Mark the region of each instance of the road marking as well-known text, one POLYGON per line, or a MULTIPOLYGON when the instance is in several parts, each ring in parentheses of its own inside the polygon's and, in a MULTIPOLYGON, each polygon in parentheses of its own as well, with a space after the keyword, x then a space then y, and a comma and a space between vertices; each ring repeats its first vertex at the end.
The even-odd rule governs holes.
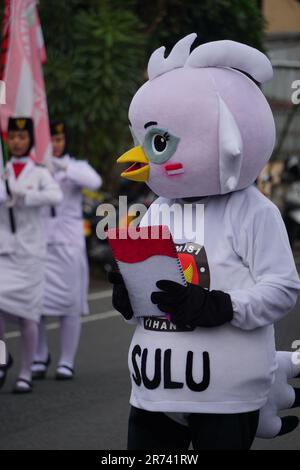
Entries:
POLYGON ((114 317, 119 316, 120 318, 120 314, 115 310, 111 310, 105 312, 93 314, 82 317, 81 323, 83 324, 99 320, 103 320, 114 317))
MULTIPOLYGON (((94 321, 103 320, 115 317, 117 317, 121 318, 121 316, 118 312, 114 310, 109 310, 111 311, 105 311, 105 312, 88 315, 81 318, 81 323, 84 324, 89 323, 94 321)), ((12 339, 20 337, 20 331, 13 331, 6 334, 5 335, 5 339, 12 339)), ((48 331, 53 330, 59 329, 60 325, 60 323, 58 322, 55 322, 47 324, 46 328, 48 331)))
POLYGON ((107 290, 91 293, 88 296, 88 300, 91 301, 98 300, 111 297, 112 295, 112 290, 110 289, 108 290, 107 290))

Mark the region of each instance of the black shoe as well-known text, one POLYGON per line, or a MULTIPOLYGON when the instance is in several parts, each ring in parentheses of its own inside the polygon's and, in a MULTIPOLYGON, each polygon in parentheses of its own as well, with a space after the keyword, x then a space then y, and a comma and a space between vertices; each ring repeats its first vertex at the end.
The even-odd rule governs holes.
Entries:
POLYGON ((45 378, 47 373, 48 367, 50 366, 51 362, 51 357, 49 353, 46 361, 34 361, 32 365, 34 366, 35 365, 43 366, 44 368, 44 370, 37 370, 39 371, 32 370, 32 379, 35 380, 41 380, 45 378))
POLYGON ((15 385, 12 391, 12 393, 17 394, 27 394, 32 392, 33 390, 33 388, 32 381, 29 381, 20 377, 17 380, 15 385), (23 387, 22 385, 23 383, 23 387))
POLYGON ((0 377, 0 389, 4 386, 7 376, 7 374, 8 370, 12 367, 13 363, 13 359, 10 353, 9 352, 8 357, 7 364, 3 365, 0 366, 0 369, 3 373, 2 377, 0 377))
POLYGON ((279 431, 278 436, 281 436, 289 433, 295 430, 297 427, 299 423, 299 418, 295 416, 288 416, 281 418, 281 420, 282 424, 280 432, 279 431))
POLYGON ((60 381, 67 380, 72 380, 74 377, 74 370, 70 367, 62 364, 58 366, 57 370, 55 379, 60 381), (63 368, 70 372, 72 373, 65 373, 61 371, 58 370, 59 369, 60 369, 63 368))
POLYGON ((300 388, 294 388, 295 396, 295 400, 292 406, 291 407, 291 408, 295 408, 300 407, 300 388))

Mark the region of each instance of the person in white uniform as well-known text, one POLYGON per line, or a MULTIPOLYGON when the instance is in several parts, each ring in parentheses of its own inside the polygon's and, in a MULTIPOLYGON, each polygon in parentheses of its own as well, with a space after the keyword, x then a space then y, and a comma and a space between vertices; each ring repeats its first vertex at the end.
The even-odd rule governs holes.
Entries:
MULTIPOLYGON (((20 324, 21 338, 21 369, 13 391, 17 393, 27 393, 32 391, 31 372, 31 365, 36 348, 38 335, 38 324, 42 308, 43 294, 44 269, 46 252, 46 241, 41 213, 41 207, 48 205, 58 205, 62 199, 62 193, 46 167, 35 164, 28 155, 34 143, 33 121, 29 118, 18 117, 9 119, 8 130, 8 146, 11 157, 5 168, 5 173, 0 182, 0 339, 4 340, 5 326, 5 320, 15 320, 20 324)), ((4 385, 8 369, 12 363, 11 355, 6 366, 0 368, 0 388, 4 385)))
POLYGON ((43 308, 43 318, 40 324, 38 345, 32 370, 34 379, 43 379, 50 363, 50 355, 48 349, 46 331, 46 317, 60 317, 60 354, 57 367, 56 380, 68 380, 73 378, 74 372, 74 360, 79 343, 81 327, 81 315, 88 314, 87 294, 88 288, 88 267, 85 242, 83 230, 82 205, 82 188, 97 189, 101 186, 102 180, 98 173, 85 161, 79 161, 69 155, 67 151, 67 136, 65 123, 60 121, 51 122, 51 131, 53 150, 51 161, 54 177, 61 189, 64 197, 61 205, 55 209, 50 208, 44 211, 44 218, 47 229, 47 258, 45 292, 43 308))

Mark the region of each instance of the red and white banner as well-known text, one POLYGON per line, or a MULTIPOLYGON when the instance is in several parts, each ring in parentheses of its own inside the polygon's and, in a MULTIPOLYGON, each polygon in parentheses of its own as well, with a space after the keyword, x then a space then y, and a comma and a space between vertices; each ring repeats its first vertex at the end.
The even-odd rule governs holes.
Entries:
POLYGON ((36 0, 6 0, 3 30, 2 65, 2 78, 6 85, 6 104, 1 106, 1 127, 5 134, 7 128, 7 124, 9 116, 25 116, 33 118, 35 129, 35 148, 32 155, 37 162, 44 164, 51 152, 51 145, 47 104, 42 65, 46 61, 46 56, 42 32, 36 4, 36 0))

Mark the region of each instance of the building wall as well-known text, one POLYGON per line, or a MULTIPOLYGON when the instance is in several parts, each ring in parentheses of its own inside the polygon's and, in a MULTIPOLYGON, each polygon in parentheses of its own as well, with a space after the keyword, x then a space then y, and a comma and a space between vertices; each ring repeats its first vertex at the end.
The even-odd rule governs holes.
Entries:
POLYGON ((289 123, 288 132, 279 152, 275 157, 283 159, 293 153, 300 154, 300 104, 296 110, 294 105, 291 100, 291 96, 293 91, 292 84, 295 80, 300 80, 300 3, 295 0, 262 0, 261 6, 266 22, 265 48, 273 66, 274 74, 273 80, 268 83, 263 85, 263 90, 272 108, 274 115, 278 140, 289 123))
POLYGON ((263 14, 266 20, 266 33, 300 33, 300 3, 295 0, 262 0, 262 8, 263 14))

